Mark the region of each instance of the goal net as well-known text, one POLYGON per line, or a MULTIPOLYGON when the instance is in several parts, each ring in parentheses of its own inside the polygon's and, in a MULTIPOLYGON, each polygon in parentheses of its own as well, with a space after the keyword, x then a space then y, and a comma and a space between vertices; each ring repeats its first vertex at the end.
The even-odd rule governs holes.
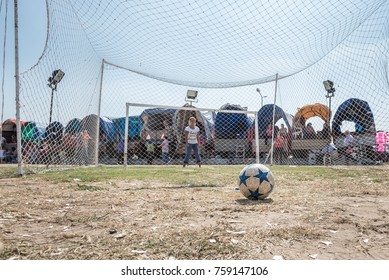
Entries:
MULTIPOLYGON (((228 104, 248 112, 240 115, 250 121, 258 115, 259 162, 269 164, 374 164, 389 161, 389 112, 387 107, 389 96, 389 0, 307 1, 163 1, 133 1, 105 0, 99 1, 47 0, 47 42, 37 63, 20 74, 21 136, 24 168, 33 171, 46 170, 51 168, 103 164, 122 164, 117 154, 119 139, 124 141, 125 122, 129 120, 128 135, 128 164, 135 164, 134 158, 143 158, 132 150, 134 130, 143 133, 145 111, 158 109, 154 107, 130 106, 128 119, 123 104, 156 104, 173 107, 183 107, 188 89, 198 91, 198 102, 192 104, 197 108, 214 108, 214 120, 213 145, 207 137, 207 145, 222 147, 208 158, 231 164, 256 161, 251 133, 252 127, 248 125, 248 139, 245 148, 245 161, 236 161, 236 145, 222 142, 237 136, 233 125, 223 134, 219 134, 217 122, 228 104), (54 90, 49 86, 55 70, 62 70, 65 74, 54 90), (352 137, 352 141, 346 140, 347 130, 352 137)), ((12 162, 12 156, 6 156, 16 145, 11 135, 16 135, 13 107, 5 98, 4 118, 0 132, 6 138, 1 159, 12 162)), ((178 125, 171 141, 182 145, 182 135, 178 132, 188 125, 186 119, 178 125)), ((205 110, 183 110, 201 115, 205 110)), ((168 157, 182 162, 181 155, 168 157)), ((161 135, 149 135, 159 142, 161 135)))

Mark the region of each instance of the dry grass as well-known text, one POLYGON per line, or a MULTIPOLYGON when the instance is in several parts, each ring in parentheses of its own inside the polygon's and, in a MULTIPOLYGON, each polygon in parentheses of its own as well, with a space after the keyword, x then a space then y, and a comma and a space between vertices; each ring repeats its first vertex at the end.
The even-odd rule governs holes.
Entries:
POLYGON ((243 166, 206 166, 202 168, 157 167, 132 167, 126 170, 121 167, 111 168, 91 168, 49 173, 18 178, 6 178, 10 171, 0 172, 0 238, 5 248, 0 254, 0 259, 213 259, 270 259, 275 255, 281 255, 286 259, 337 259, 389 259, 389 202, 389 166, 369 167, 271 167, 276 179, 276 189, 269 199, 262 201, 247 200, 235 188, 238 173, 243 166))

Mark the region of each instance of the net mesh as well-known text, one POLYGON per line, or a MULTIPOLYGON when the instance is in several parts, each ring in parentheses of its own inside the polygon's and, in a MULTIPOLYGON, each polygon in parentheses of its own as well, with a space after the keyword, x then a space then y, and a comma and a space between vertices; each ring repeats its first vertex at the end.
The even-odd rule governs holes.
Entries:
MULTIPOLYGON (((124 126, 125 102, 161 105, 184 106, 187 89, 198 90, 198 102, 192 105, 197 107, 219 109, 228 104, 258 113, 261 161, 271 157, 275 163, 310 164, 376 163, 387 160, 389 138, 387 133, 389 114, 387 109, 389 93, 388 61, 389 57, 389 1, 177 1, 73 1, 47 0, 47 42, 43 53, 37 64, 21 75, 21 111, 23 124, 22 133, 24 159, 29 168, 37 170, 42 166, 95 164, 98 157, 100 163, 121 164, 117 157, 118 145, 121 138, 119 126, 124 126), (59 68, 66 74, 54 90, 47 86, 49 78, 59 68), (336 91, 330 94, 322 87, 325 80, 333 81, 336 91), (351 131, 352 141, 343 133, 351 131)), ((212 145, 236 138, 235 126, 225 117, 224 125, 230 128, 222 135, 214 127, 212 145)), ((131 118, 143 124, 142 115, 146 107, 132 107, 131 118)), ((212 156, 225 159, 231 158, 231 154, 220 150, 212 156)), ((249 131, 252 125, 245 132, 245 144, 253 145, 249 131)), ((221 145, 234 151, 234 144, 221 145)))

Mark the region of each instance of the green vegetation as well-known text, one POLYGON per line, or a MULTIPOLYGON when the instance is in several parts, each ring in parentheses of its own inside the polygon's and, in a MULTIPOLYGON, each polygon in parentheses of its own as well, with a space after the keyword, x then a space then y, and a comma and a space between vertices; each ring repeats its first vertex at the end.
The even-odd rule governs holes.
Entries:
POLYGON ((94 191, 105 190, 105 188, 96 186, 87 185, 77 184, 77 190, 90 191, 94 191))
POLYGON ((19 177, 17 171, 17 166, 13 165, 6 165, 2 164, 4 165, 0 165, 0 179, 13 178, 19 177))
MULTIPOLYGON (((31 174, 26 176, 53 182, 72 182, 76 181, 87 182, 95 182, 119 180, 132 181, 137 180, 145 182, 158 182, 197 187, 218 187, 235 182, 240 171, 244 165, 232 166, 217 166, 213 165, 200 168, 196 166, 191 166, 184 168, 180 166, 129 166, 125 168, 121 166, 117 166, 89 167, 70 169, 59 171, 51 171, 39 174, 31 174)), ((373 166, 357 167, 351 166, 346 169, 334 167, 316 166, 271 166, 270 168, 276 177, 286 177, 300 180, 305 182, 331 178, 342 179, 366 177, 366 180, 376 183, 381 183, 389 180, 389 174, 373 166)), ((7 178, 17 177, 17 166, 9 166, 3 165, 0 169, 0 179, 7 178)))

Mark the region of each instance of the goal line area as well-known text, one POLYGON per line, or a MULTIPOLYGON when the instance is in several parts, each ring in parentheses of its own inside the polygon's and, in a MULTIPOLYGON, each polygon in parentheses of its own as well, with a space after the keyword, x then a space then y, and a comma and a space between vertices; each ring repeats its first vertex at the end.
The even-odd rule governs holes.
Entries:
MULTIPOLYGON (((123 151, 123 164, 182 164, 186 154, 186 146, 185 129, 189 124, 189 119, 194 116, 199 132, 199 141, 198 146, 202 164, 238 164, 259 163, 261 151, 260 147, 258 121, 258 111, 249 111, 245 108, 238 105, 228 104, 219 109, 211 108, 197 108, 188 103, 183 106, 175 106, 137 103, 126 103, 126 116, 118 129, 120 133, 119 147, 123 144, 123 149, 118 148, 119 152, 123 151)), ((196 154, 192 153, 190 157, 190 162, 196 162, 195 158, 191 159, 196 154)))

